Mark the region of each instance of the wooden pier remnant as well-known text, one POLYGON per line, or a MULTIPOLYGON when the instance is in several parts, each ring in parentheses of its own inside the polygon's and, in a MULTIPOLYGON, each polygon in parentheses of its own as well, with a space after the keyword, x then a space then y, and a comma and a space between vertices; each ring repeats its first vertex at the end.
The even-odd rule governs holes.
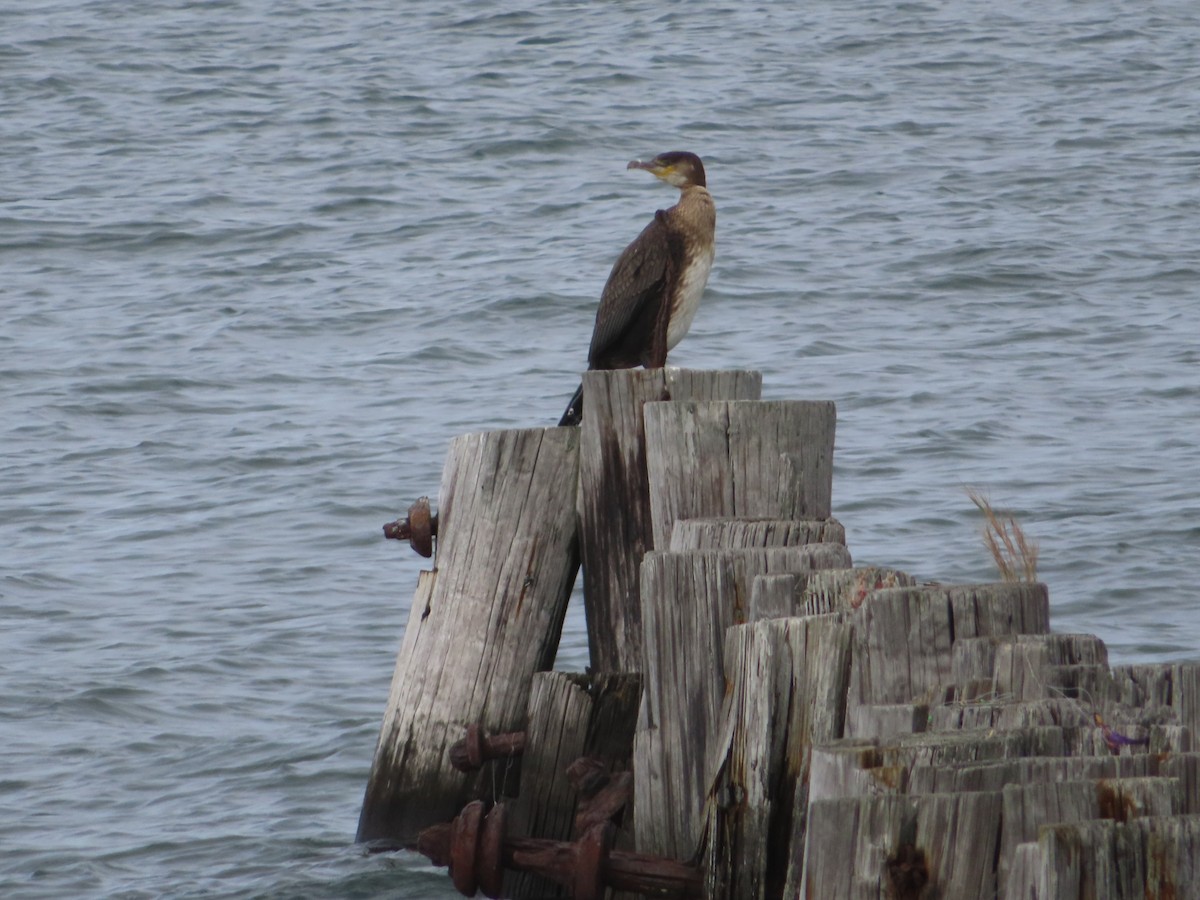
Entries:
POLYGON ((656 548, 652 530, 643 407, 648 403, 664 400, 683 401, 756 399, 761 394, 761 374, 748 371, 701 371, 681 369, 592 370, 584 374, 584 415, 580 429, 581 449, 579 506, 585 605, 592 670, 602 672, 641 671, 641 615, 639 569, 644 553, 656 548))
POLYGON ((588 372, 583 427, 469 436, 454 443, 442 487, 437 570, 421 574, 365 799, 359 838, 392 846, 418 843, 464 893, 523 900, 651 897, 858 900, 1053 900, 1065 896, 1111 900, 1200 897, 1200 662, 1112 667, 1100 637, 1050 632, 1050 593, 1041 583, 925 584, 887 565, 853 566, 842 524, 832 517, 833 405, 760 400, 756 373, 588 372), (577 562, 576 514, 593 672, 548 672, 577 562))
POLYGON ((478 724, 491 733, 523 730, 532 675, 553 665, 569 594, 579 566, 574 501, 578 472, 578 434, 571 429, 549 428, 465 435, 452 441, 443 476, 440 498, 436 570, 422 573, 410 612, 360 816, 357 840, 381 845, 414 846, 421 828, 451 819, 467 801, 493 795, 493 770, 466 776, 449 765, 448 750, 468 725, 478 724))

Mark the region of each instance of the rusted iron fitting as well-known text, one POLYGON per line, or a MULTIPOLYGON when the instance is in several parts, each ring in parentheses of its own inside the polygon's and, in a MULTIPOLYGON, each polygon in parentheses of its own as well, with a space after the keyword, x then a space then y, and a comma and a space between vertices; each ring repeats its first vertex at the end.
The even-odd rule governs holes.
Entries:
POLYGON ((449 866, 451 879, 456 889, 465 896, 474 897, 478 891, 490 898, 500 897, 503 879, 503 837, 506 815, 504 804, 496 804, 485 817, 483 801, 475 801, 466 805, 457 817, 450 823, 421 830, 416 848, 438 866, 449 866))
POLYGON ((488 897, 499 897, 502 884, 502 867, 534 873, 569 888, 575 900, 602 900, 606 888, 655 895, 668 895, 689 900, 702 897, 702 875, 699 868, 674 860, 612 850, 617 828, 610 822, 597 824, 572 843, 544 839, 504 837, 505 812, 503 804, 497 804, 485 815, 482 800, 468 804, 453 822, 423 830, 418 838, 418 850, 438 865, 450 865, 452 883, 463 895, 472 896, 478 890, 488 897))
POLYGON ((633 795, 633 774, 627 771, 611 773, 603 761, 589 757, 580 757, 567 767, 565 774, 579 795, 574 822, 574 833, 582 834, 595 825, 608 821, 620 824, 623 812, 633 795))
POLYGON ((523 753, 526 743, 526 733, 522 731, 488 735, 478 723, 466 726, 464 738, 452 745, 449 751, 449 759, 452 766, 462 772, 478 771, 486 761, 501 758, 519 756, 523 753))
POLYGON ((431 513, 429 497, 420 497, 410 506, 407 517, 384 525, 383 530, 385 538, 409 541, 414 551, 426 558, 431 557, 433 552, 433 539, 438 534, 438 516, 431 513))

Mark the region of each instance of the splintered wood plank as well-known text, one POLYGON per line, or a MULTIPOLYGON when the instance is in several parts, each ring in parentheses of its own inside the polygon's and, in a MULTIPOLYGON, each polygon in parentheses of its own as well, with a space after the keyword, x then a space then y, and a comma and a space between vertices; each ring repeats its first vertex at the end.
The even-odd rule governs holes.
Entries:
POLYGON ((575 492, 578 474, 578 435, 574 429, 552 428, 470 434, 452 440, 442 480, 436 573, 423 573, 411 608, 361 812, 357 840, 412 847, 421 828, 451 819, 468 800, 494 796, 497 775, 489 767, 471 776, 451 768, 446 750, 463 736, 465 725, 479 722, 491 734, 523 729, 532 673, 552 666, 569 595, 577 570, 575 492))
POLYGON ((719 401, 715 402, 649 403, 644 408, 646 450, 654 549, 667 550, 676 519, 743 517, 797 520, 830 518, 832 469, 836 412, 832 402, 786 401, 719 401))
POLYGON ((737 898, 780 896, 790 859, 803 849, 809 766, 813 744, 838 738, 842 731, 851 637, 850 627, 833 616, 768 620, 730 628, 726 634, 725 670, 732 689, 726 693, 720 734, 712 753, 709 771, 714 773, 708 793, 704 846, 707 896, 737 898))
POLYGON ((581 552, 591 668, 599 672, 637 671, 641 663, 641 625, 639 568, 643 555, 653 547, 643 411, 646 402, 666 400, 755 400, 761 393, 761 373, 746 371, 698 371, 669 369, 590 371, 584 375, 584 416, 580 429, 580 478, 579 503, 581 552))
POLYGON ((804 547, 726 551, 651 552, 644 559, 642 571, 644 654, 644 693, 635 742, 635 802, 637 813, 637 845, 639 852, 683 859, 695 850, 702 825, 703 798, 708 786, 707 755, 718 725, 726 685, 723 667, 725 629, 747 621, 750 589, 754 576, 774 572, 807 572, 812 560, 804 547))

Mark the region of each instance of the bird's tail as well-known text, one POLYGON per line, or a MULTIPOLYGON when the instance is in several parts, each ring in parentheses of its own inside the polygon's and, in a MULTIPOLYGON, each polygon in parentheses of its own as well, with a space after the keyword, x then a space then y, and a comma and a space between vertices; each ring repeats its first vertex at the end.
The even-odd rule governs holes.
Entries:
POLYGON ((582 382, 575 392, 571 399, 558 424, 560 426, 572 426, 580 424, 582 417, 582 409, 583 387, 582 382))

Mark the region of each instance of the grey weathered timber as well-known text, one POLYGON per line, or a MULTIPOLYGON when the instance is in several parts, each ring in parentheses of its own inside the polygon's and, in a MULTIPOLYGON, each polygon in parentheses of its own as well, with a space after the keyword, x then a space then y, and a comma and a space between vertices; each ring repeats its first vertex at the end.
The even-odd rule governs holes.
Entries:
POLYGON ((761 395, 761 373, 746 371, 696 371, 669 369, 590 371, 584 374, 584 417, 579 429, 581 443, 579 509, 585 604, 592 671, 637 671, 641 664, 639 568, 643 554, 653 548, 642 407, 648 402, 664 400, 753 400, 761 395))
POLYGON ((892 568, 873 566, 863 566, 850 569, 831 569, 813 573, 808 579, 804 587, 802 607, 795 614, 816 615, 832 612, 848 613, 859 608, 870 592, 877 590, 915 586, 915 579, 903 572, 892 568))
POLYGON ((578 475, 578 434, 572 429, 549 428, 465 435, 452 441, 443 476, 440 498, 437 571, 422 575, 406 627, 360 817, 357 840, 412 846, 421 828, 451 819, 468 800, 494 795, 496 773, 489 767, 470 777, 451 768, 446 749, 463 736, 465 726, 476 722, 489 732, 515 731, 523 727, 532 674, 553 664, 569 593, 577 571, 575 492, 578 475))
MULTIPOLYGON (((567 775, 567 768, 582 756, 597 760, 609 773, 627 771, 631 764, 633 735, 642 691, 638 674, 610 674, 590 675, 546 671, 533 676, 525 748, 521 761, 521 789, 516 799, 510 803, 506 831, 511 837, 574 840, 574 822, 579 794, 567 775)), ((509 871, 505 878, 504 896, 513 900, 559 896, 558 886, 534 874, 509 871)))
POLYGON ((1200 735, 1200 663, 1178 663, 1172 664, 1118 666, 1112 669, 1116 699, 1121 703, 1132 706, 1168 706, 1176 711, 1179 724, 1190 729, 1195 735, 1200 735))
POLYGON ((810 778, 809 801, 861 794, 902 793, 907 790, 912 770, 924 766, 948 767, 1027 757, 1064 757, 1070 754, 1081 730, 1055 727, 1032 727, 1005 731, 988 731, 898 734, 886 741, 857 738, 836 741, 814 748, 810 778))
POLYGON ((1003 788, 1003 819, 997 871, 998 882, 1003 895, 1019 844, 1036 841, 1040 826, 1103 819, 1125 821, 1139 817, 1176 815, 1181 812, 1178 779, 1149 777, 1126 779, 1007 785, 1003 788))
POLYGON ((1107 649, 1102 641, 1094 635, 1053 633, 1049 634, 1003 634, 956 641, 953 652, 952 679, 960 683, 976 679, 993 681, 992 691, 998 699, 1041 699, 1049 694, 1045 671, 1051 666, 1091 665, 1104 667, 1108 665, 1107 649))
POLYGON ((908 772, 907 793, 955 793, 983 790, 1000 790, 1009 785, 1030 785, 1069 781, 1130 779, 1154 777, 1173 778, 1180 784, 1181 813, 1200 813, 1200 795, 1195 788, 1195 776, 1200 770, 1200 753, 1164 755, 1150 754, 1131 756, 1038 757, 1014 758, 961 763, 949 766, 915 765, 908 772))
POLYGON ((850 693, 850 704, 889 704, 930 701, 941 686, 951 681, 953 664, 952 647, 954 640, 1004 634, 1043 633, 1049 630, 1048 596, 1044 584, 1002 583, 970 586, 929 586, 882 589, 870 592, 853 614, 856 642, 850 693))
POLYGON ((767 620, 730 628, 726 633, 725 669, 731 686, 723 703, 721 728, 708 765, 713 774, 705 811, 704 855, 706 874, 706 896, 728 898, 780 897, 789 861, 803 850, 809 764, 812 745, 841 737, 851 641, 850 626, 831 616, 767 620))
POLYGON ((709 782, 706 770, 708 748, 716 730, 725 689, 723 662, 725 628, 746 622, 751 582, 759 573, 807 571, 812 559, 805 546, 731 551, 650 552, 643 561, 641 588, 644 646, 644 694, 635 741, 635 791, 637 850, 644 853, 684 859, 695 850, 701 829, 703 798, 709 782))
POLYGON ((804 586, 809 578, 808 574, 777 574, 775 575, 761 575, 753 579, 751 588, 750 607, 748 621, 757 621, 765 619, 790 617, 798 615, 799 599, 803 594, 804 586))
POLYGON ((1061 697, 1051 699, 1022 701, 1002 700, 940 704, 931 710, 929 716, 929 729, 935 731, 958 729, 994 728, 1007 729, 1035 726, 1065 726, 1079 728, 1094 727, 1093 714, 1076 700, 1061 697))
POLYGON ((832 799, 904 792, 910 765, 897 763, 893 760, 885 761, 876 740, 848 738, 815 746, 811 752, 808 799, 810 804, 821 799, 832 799))
POLYGON ((667 550, 676 519, 742 517, 797 520, 830 518, 833 449, 836 413, 833 402, 783 401, 720 401, 702 402, 648 403, 643 409, 654 550, 667 550))
POLYGON ((1140 817, 1124 822, 1104 820, 1043 826, 1038 837, 1038 877, 1035 897, 1039 900, 1085 897, 1101 900, 1138 900, 1195 897, 1200 881, 1200 816, 1140 817))
POLYGON ((836 519, 808 520, 799 521, 759 518, 711 518, 707 519, 677 519, 674 524, 668 549, 674 551, 694 549, 731 549, 761 547, 777 547, 827 543, 845 545, 845 529, 836 519))
POLYGON ((823 900, 883 900, 887 898, 992 898, 997 892, 993 864, 998 844, 1002 804, 1000 792, 910 797, 893 795, 816 801, 810 805, 809 833, 802 874, 793 866, 784 897, 819 897, 823 900))
POLYGON ((909 704, 860 704, 852 705, 848 708, 844 737, 849 738, 885 738, 898 734, 911 734, 925 731, 929 725, 930 717, 930 708, 928 704, 907 703, 909 704))
POLYGON ((1035 841, 1017 845, 1014 851, 1004 893, 999 896, 1001 900, 1038 900, 1037 885, 1041 862, 1040 851, 1035 841))
POLYGON ((1051 667, 1076 666, 1095 666, 1108 670, 1107 648, 1097 636, 1085 634, 1047 634, 1043 635, 1021 635, 997 645, 993 674, 996 694, 1017 699, 1038 699, 1048 695, 1048 683, 1044 680, 1049 676, 1051 667))
POLYGON ((872 567, 838 568, 823 564, 809 573, 797 573, 762 575, 753 582, 751 599, 752 619, 814 615, 830 613, 848 613, 859 607, 869 592, 887 587, 907 586, 913 584, 911 577, 897 570, 872 567))

